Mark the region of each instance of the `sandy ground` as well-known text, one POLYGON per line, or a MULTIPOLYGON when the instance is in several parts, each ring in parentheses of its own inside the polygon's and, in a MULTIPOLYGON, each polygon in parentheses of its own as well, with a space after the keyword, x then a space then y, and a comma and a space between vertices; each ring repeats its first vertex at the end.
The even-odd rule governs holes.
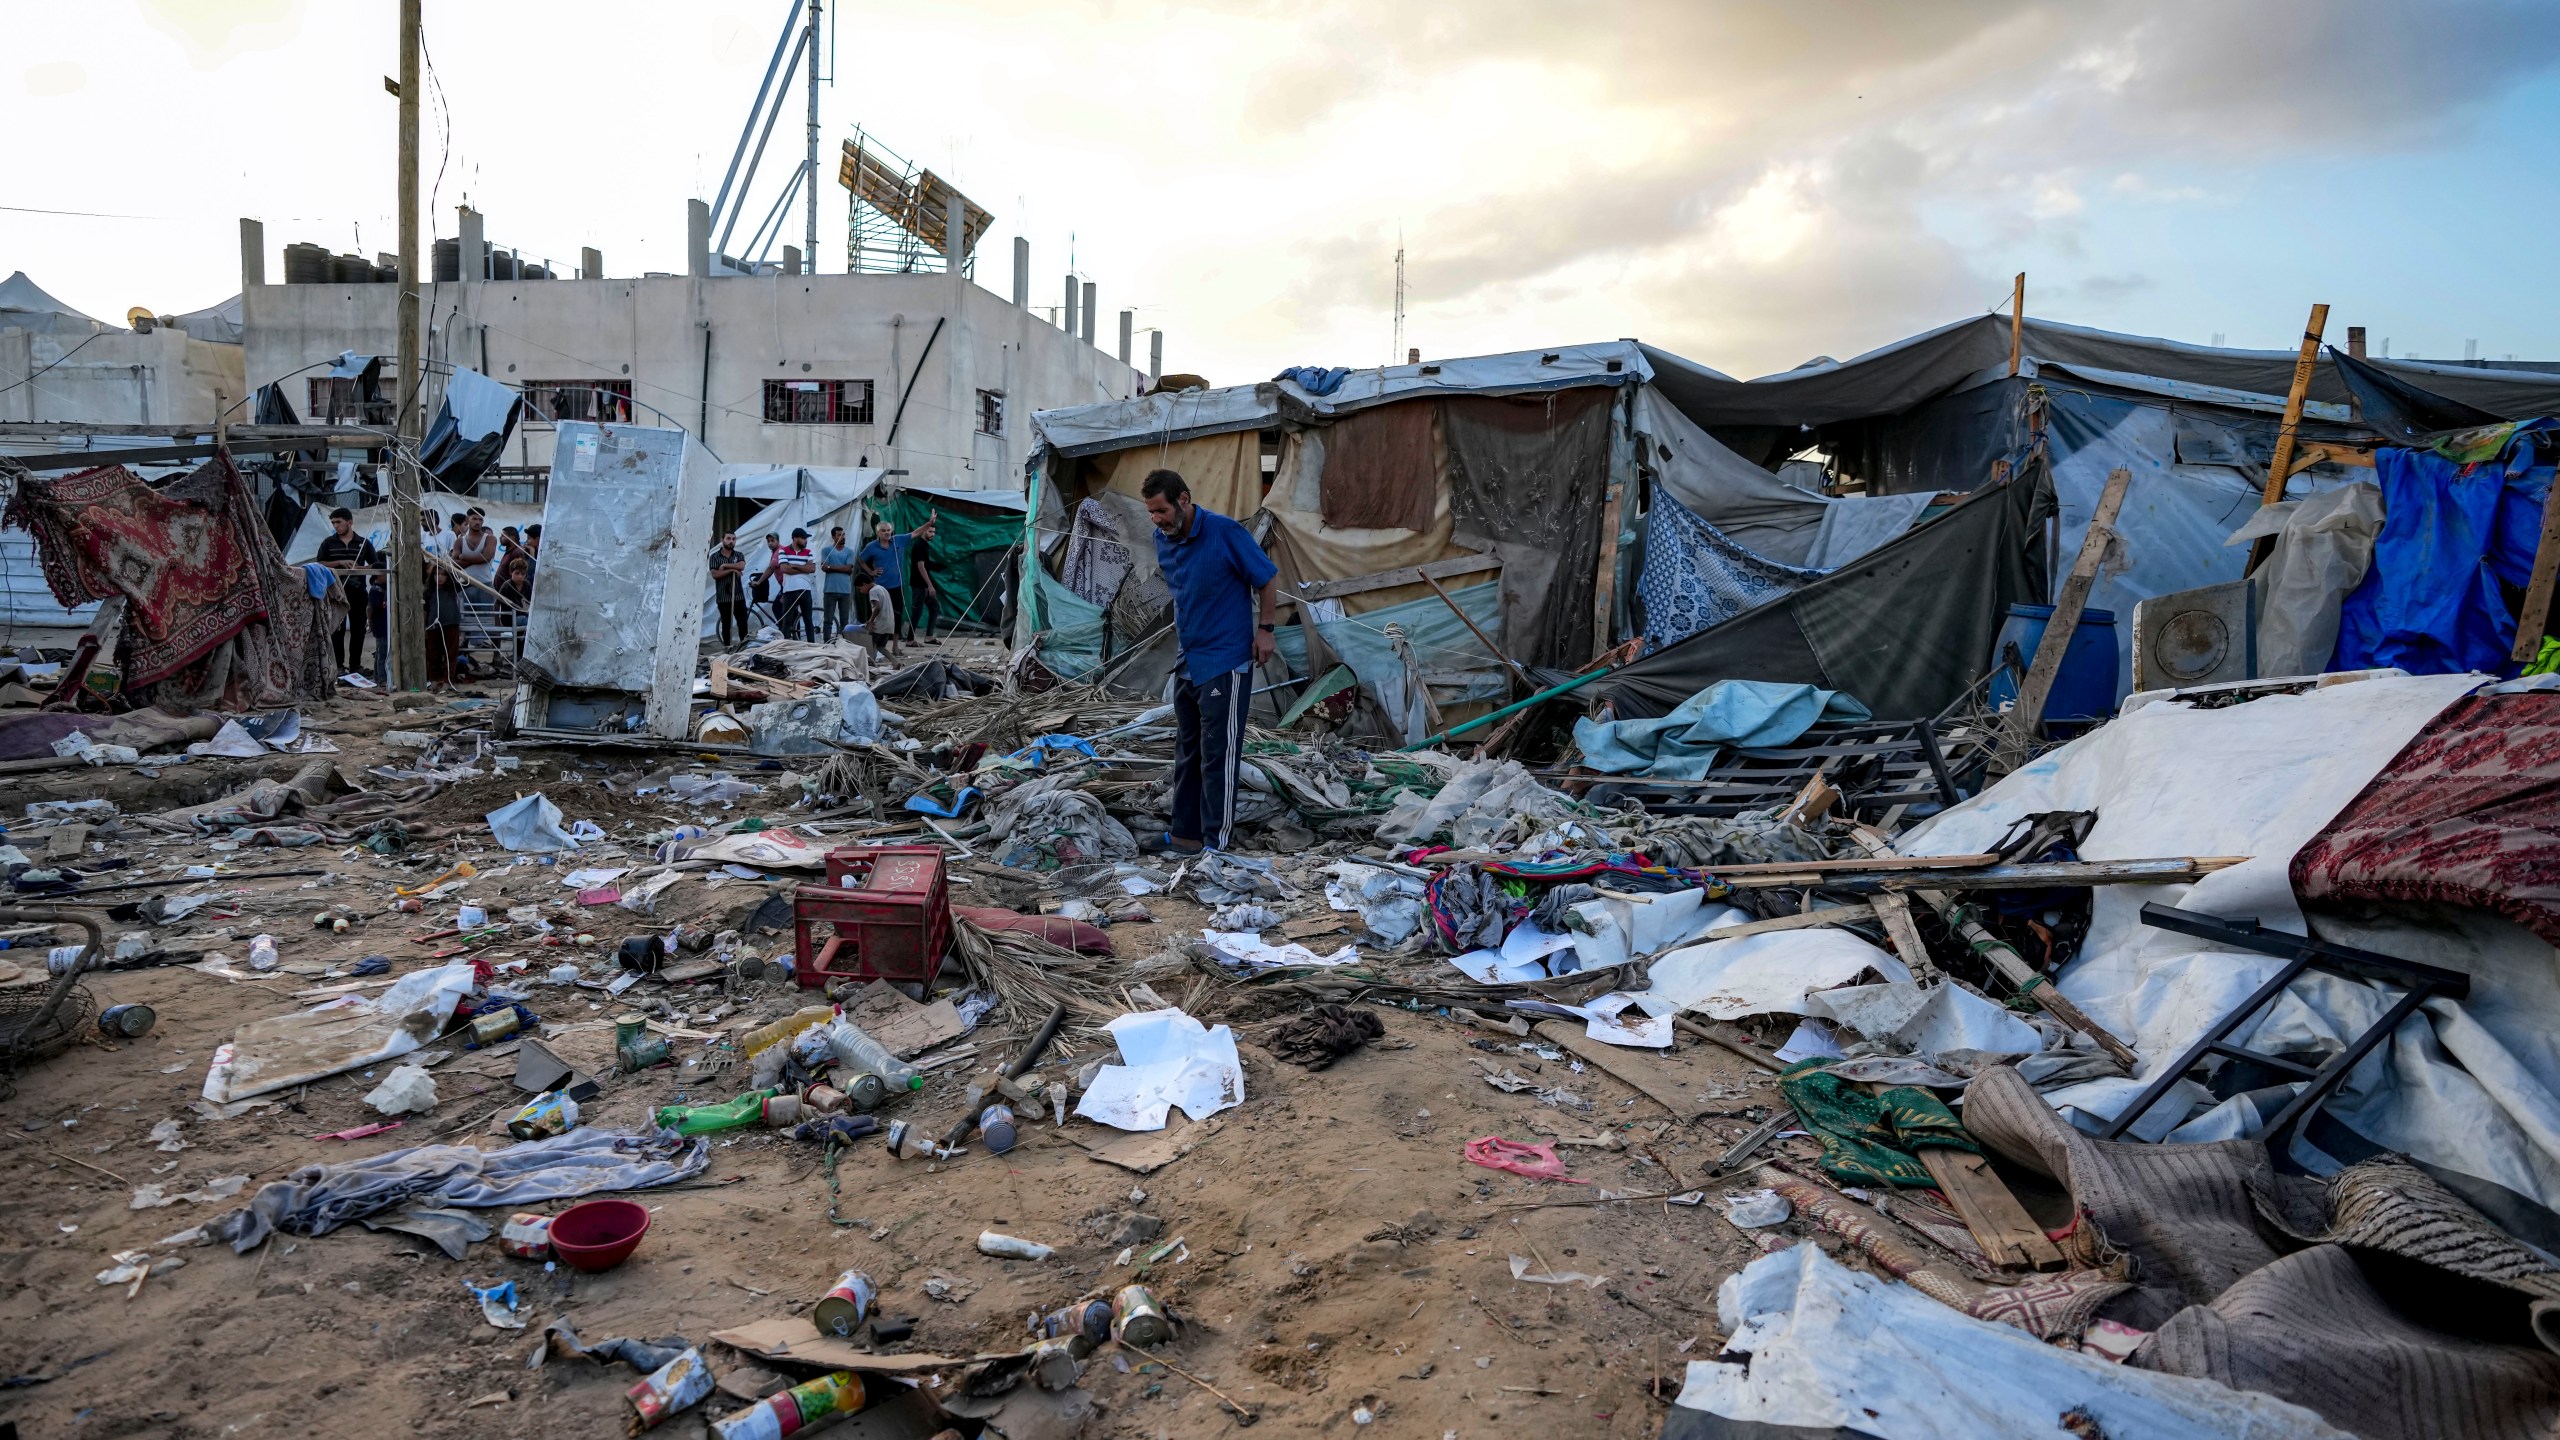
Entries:
MULTIPOLYGON (((630 1371, 573 1360, 526 1370, 531 1333, 493 1329, 464 1290, 466 1280, 515 1279, 541 1319, 565 1313, 583 1336, 688 1336, 770 1317, 798 1317, 849 1266, 878 1280, 883 1314, 919 1317, 911 1348, 953 1354, 1022 1346, 1025 1316, 1137 1279, 1116 1238, 1126 1212, 1155 1216, 1188 1253, 1144 1275, 1189 1326, 1165 1357, 1257 1413, 1257 1435, 1364 1433, 1402 1436, 1653 1435, 1682 1361, 1715 1353, 1714 1289, 1758 1250, 1723 1218, 1713 1182, 1705 1206, 1584 1202, 1601 1188, 1652 1193, 1691 1185, 1777 1094, 1742 1061, 1683 1037, 1678 1054, 1640 1059, 1712 1113, 1685 1126, 1611 1076, 1520 1051, 1512 1033, 1434 1013, 1381 1008, 1388 1036, 1321 1073, 1279 1063, 1244 1034, 1248 1094, 1188 1156, 1143 1178, 1095 1160, 1070 1137, 1108 1138, 1088 1121, 1030 1123, 1011 1154, 902 1165, 871 1142, 843 1157, 836 1224, 816 1150, 761 1129, 719 1135, 702 1177, 639 1194, 654 1225, 634 1260, 606 1275, 549 1272, 480 1243, 458 1264, 416 1238, 349 1227, 318 1238, 280 1237, 248 1256, 200 1246, 132 1298, 93 1279, 111 1257, 215 1217, 228 1203, 129 1209, 136 1185, 179 1191, 241 1173, 255 1186, 294 1169, 434 1140, 506 1144, 485 1122, 514 1099, 511 1052, 459 1053, 436 1068, 440 1104, 393 1133, 351 1143, 312 1138, 372 1121, 360 1072, 316 1083, 272 1110, 212 1121, 193 1112, 212 1050, 241 1022, 294 1009, 304 976, 237 983, 173 965, 97 976, 97 1003, 148 1002, 160 1023, 139 1041, 88 1041, 29 1068, 0 1109, 0 1333, 10 1336, 0 1414, 27 1437, 300 1435, 609 1436, 624 1433, 630 1371), (1576 1186, 1532 1181, 1465 1163, 1468 1139, 1616 1135, 1623 1148, 1567 1147, 1576 1186), (1483 1084, 1477 1059, 1568 1087, 1592 1103, 1576 1112, 1483 1084), (1058 1246, 1045 1262, 999 1261, 974 1249, 988 1227, 1058 1246), (1510 1256, 1605 1278, 1598 1287, 1515 1282, 1510 1256), (146 1132, 175 1116, 189 1148, 162 1154, 146 1132)), ((326 878, 241 882, 241 915, 161 929, 178 939, 230 928, 235 961, 261 929, 277 936, 288 967, 387 953, 403 974, 428 962, 410 935, 449 923, 451 899, 422 916, 385 913, 391 892, 470 854, 489 872, 462 897, 491 907, 564 900, 553 867, 509 867, 475 816, 531 788, 630 842, 688 813, 609 792, 598 781, 618 763, 528 749, 521 772, 471 781, 436 799, 427 819, 459 833, 397 861, 325 848, 223 856, 241 870, 326 867, 326 878), (346 935, 313 930, 312 913, 345 904, 368 918, 346 935)), ((1105 1350, 1087 1364, 1088 1436, 1208 1436, 1239 1428, 1233 1415, 1191 1381, 1105 1350)), ((296 758, 172 767, 156 780, 85 773, 0 784, 9 818, 33 800, 102 793, 138 813, 211 797, 255 774, 290 775, 296 758)), ((632 1128, 658 1103, 725 1098, 745 1087, 743 1066, 726 1073, 608 1077, 588 1123, 632 1128)), ((583 912, 605 958, 624 935, 751 909, 765 885, 687 881, 655 922, 608 908, 583 912)), ((971 1038, 981 1050, 892 1108, 942 1129, 1019 1035, 1000 1015, 971 1038)), ((350 775, 388 755, 371 736, 439 716, 372 696, 313 717, 350 775)), ((732 1035, 799 1005, 799 990, 711 983, 672 997, 674 1006, 732 1035)), ((553 990, 535 1002, 564 1055, 610 1063, 609 999, 553 990)), ((1197 908, 1153 899, 1163 924, 1116 928, 1125 955, 1152 954, 1197 930, 1197 908)), ((109 844, 144 868, 214 858, 200 842, 109 844)), ((693 1438, 738 1402, 718 1396, 657 1432, 693 1438)), ((499 946, 546 969, 562 951, 499 946)), ((710 1345, 715 1368, 742 1357, 710 1345)))

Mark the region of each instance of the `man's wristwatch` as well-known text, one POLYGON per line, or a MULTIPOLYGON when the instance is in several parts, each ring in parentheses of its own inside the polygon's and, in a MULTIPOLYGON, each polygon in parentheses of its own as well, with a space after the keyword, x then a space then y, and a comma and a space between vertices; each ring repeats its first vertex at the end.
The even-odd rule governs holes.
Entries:
POLYGON ((1258 629, 1263 632, 1276 634, 1276 626, 1272 624, 1259 624, 1258 629))

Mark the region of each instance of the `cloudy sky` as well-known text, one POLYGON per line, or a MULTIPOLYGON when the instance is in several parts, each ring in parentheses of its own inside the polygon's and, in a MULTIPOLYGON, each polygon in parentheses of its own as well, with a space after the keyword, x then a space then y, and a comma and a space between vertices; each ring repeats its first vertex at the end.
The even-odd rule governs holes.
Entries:
MULTIPOLYGON (((844 268, 846 194, 834 181, 833 145, 856 124, 954 180, 998 217, 982 281, 1010 289, 1009 236, 1032 242, 1035 303, 1053 303, 1070 260, 1103 301, 1167 332, 1167 366, 1236 383, 1297 363, 1374 365, 1390 355, 1395 248, 1407 250, 1408 343, 1435 357, 1634 335, 1740 376, 1850 353, 2005 303, 2012 272, 2026 270, 2035 315, 2192 341, 2287 347, 2315 299, 2398 355, 2560 357, 2560 288, 2550 283, 2560 212, 2550 161, 2560 99, 2560 4, 2295 0, 2067 4, 1498 0, 1143 4, 1125 0, 861 4, 835 10, 820 220, 822 269, 844 268)), ((367 253, 394 248, 396 6, 385 0, 0 0, 0 124, 12 138, 0 209, 0 261, 98 317, 202 307, 237 290, 236 217, 263 218, 271 252, 299 239, 367 253)), ((714 194, 788 4, 425 0, 431 85, 423 179, 441 235, 465 198, 488 214, 492 241, 573 265, 580 245, 600 247, 611 274, 683 269, 684 200, 714 194)), ((741 234, 766 212, 804 133, 797 99, 776 135, 741 234)))

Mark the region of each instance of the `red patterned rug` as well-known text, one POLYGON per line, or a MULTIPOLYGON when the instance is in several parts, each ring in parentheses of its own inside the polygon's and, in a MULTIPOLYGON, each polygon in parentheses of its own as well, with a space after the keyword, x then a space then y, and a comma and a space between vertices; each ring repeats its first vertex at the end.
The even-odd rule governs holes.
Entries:
POLYGON ((2292 884, 2303 899, 2425 900, 2492 909, 2560 945, 2560 693, 2468 696, 2443 712, 2291 863, 2292 884))
POLYGON ((269 613, 257 568, 256 517, 245 486, 227 456, 218 456, 191 474, 155 489, 120 466, 99 467, 56 479, 21 472, 6 521, 33 531, 48 583, 59 603, 70 606, 121 595, 127 600, 121 653, 126 687, 146 686, 181 671, 269 613))

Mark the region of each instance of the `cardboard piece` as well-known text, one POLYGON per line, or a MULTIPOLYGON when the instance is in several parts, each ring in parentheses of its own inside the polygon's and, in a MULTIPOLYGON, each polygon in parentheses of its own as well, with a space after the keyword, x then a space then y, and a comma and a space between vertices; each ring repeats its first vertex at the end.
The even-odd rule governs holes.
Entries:
POLYGON ((1182 1158, 1223 1128, 1223 1121, 1214 1118, 1203 1123, 1179 1119, 1163 1131, 1111 1134, 1103 1130, 1068 1130, 1067 1137, 1090 1152, 1089 1157, 1145 1176, 1182 1158))
POLYGON ((875 980, 844 1003, 844 1016, 903 1060, 967 1033, 954 1006, 948 999, 921 1005, 885 980, 875 980))
POLYGON ((1711 1112, 1711 1105, 1698 1095, 1717 1078, 1690 1059, 1671 1052, 1648 1052, 1625 1049, 1592 1039, 1584 1031, 1564 1022, 1546 1021, 1535 1026, 1536 1037, 1562 1049, 1614 1077, 1660 1105, 1682 1122, 1693 1121, 1711 1112))
POLYGON ((817 1366, 883 1374, 918 1375, 1006 1357, 1018 1352, 983 1353, 969 1356, 951 1356, 920 1352, 880 1354, 864 1350, 850 1341, 820 1333, 806 1317, 775 1317, 712 1333, 710 1339, 760 1357, 801 1366, 817 1366))

